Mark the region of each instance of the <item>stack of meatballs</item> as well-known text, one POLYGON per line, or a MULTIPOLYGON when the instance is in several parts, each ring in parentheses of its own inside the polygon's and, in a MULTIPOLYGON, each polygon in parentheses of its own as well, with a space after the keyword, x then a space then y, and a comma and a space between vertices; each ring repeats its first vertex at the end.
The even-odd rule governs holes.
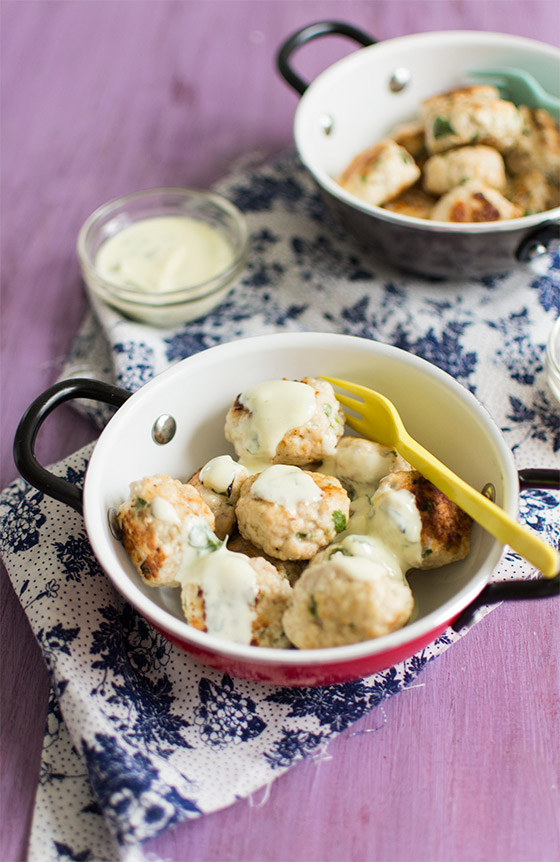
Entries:
POLYGON ((421 105, 419 121, 397 127, 389 136, 356 156, 338 178, 339 184, 354 196, 370 204, 382 207, 405 216, 449 222, 488 222, 516 218, 548 210, 560 205, 560 132, 552 116, 545 110, 516 105, 500 97, 499 91, 491 85, 478 85, 454 90, 425 100, 421 105))
POLYGON ((274 381, 274 394, 298 395, 299 406, 290 417, 290 397, 283 401, 282 422, 276 438, 268 432, 266 447, 262 430, 267 427, 267 382, 238 395, 225 419, 225 438, 232 444, 236 457, 218 454, 185 482, 161 474, 132 482, 129 495, 117 511, 123 544, 142 581, 153 587, 179 587, 186 621, 197 629, 259 647, 314 649, 354 643, 385 635, 404 626, 414 613, 414 599, 406 578, 407 570, 436 568, 465 557, 469 551, 471 519, 391 449, 364 438, 344 436, 344 413, 329 382, 307 377, 299 381, 274 381), (250 622, 246 634, 240 634, 234 623, 215 629, 216 607, 223 592, 223 605, 218 616, 239 612, 239 601, 250 622), (242 572, 239 591, 233 579, 236 572, 242 572))

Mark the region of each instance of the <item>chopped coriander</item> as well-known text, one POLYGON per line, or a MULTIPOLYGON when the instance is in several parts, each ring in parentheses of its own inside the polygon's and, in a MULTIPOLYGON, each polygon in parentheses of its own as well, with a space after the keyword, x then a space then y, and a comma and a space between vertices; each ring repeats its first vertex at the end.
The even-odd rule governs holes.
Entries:
POLYGON ((432 549, 430 548, 423 548, 422 553, 422 558, 424 558, 424 559, 428 557, 432 554, 432 549))
POLYGON ((329 561, 336 554, 340 554, 344 556, 352 556, 352 555, 348 549, 341 547, 336 547, 329 552, 328 557, 329 561))
POLYGON ((317 602, 315 596, 311 593, 309 601, 309 610, 312 617, 318 621, 321 619, 319 615, 317 602))
POLYGON ((436 116, 433 125, 432 130, 434 138, 437 139, 446 136, 450 134, 457 134, 447 119, 440 116, 436 116))
POLYGON ((224 542, 218 539, 207 524, 203 523, 194 526, 189 535, 189 544, 194 548, 201 551, 215 551, 224 545, 224 542))
POLYGON ((332 407, 328 402, 326 405, 325 403, 323 410, 326 416, 330 418, 332 411, 332 407))
POLYGON ((148 507, 149 503, 144 499, 140 497, 137 497, 134 504, 136 511, 140 511, 148 507))
POLYGON ((301 540, 307 538, 307 533, 303 532, 297 532, 296 535, 297 538, 301 540))
POLYGON ((332 517, 336 532, 339 533, 343 531, 346 527, 347 523, 347 519, 343 512, 339 510, 333 511, 332 517))

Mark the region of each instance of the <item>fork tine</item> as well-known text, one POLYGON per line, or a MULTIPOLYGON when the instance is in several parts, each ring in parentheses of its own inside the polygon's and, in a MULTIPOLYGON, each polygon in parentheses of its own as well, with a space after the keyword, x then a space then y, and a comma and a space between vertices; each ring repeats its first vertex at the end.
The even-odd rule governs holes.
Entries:
MULTIPOLYGON (((338 387, 361 397, 365 401, 371 392, 367 387, 341 379, 323 376, 322 379, 326 380, 332 384, 338 386, 338 387)), ((338 399, 339 397, 339 393, 335 393, 338 399)))
POLYGON ((368 426, 365 420, 361 418, 359 418, 346 414, 346 424, 353 430, 361 434, 368 439, 372 439, 371 434, 372 433, 368 430, 368 426))
POLYGON ((364 401, 359 401, 346 395, 342 393, 335 393, 338 402, 344 406, 349 408, 360 414, 362 413, 364 406, 364 401))
MULTIPOLYGON (((336 392, 335 394, 338 402, 347 408, 351 409, 361 415, 355 416, 345 413, 346 424, 355 431, 369 437, 368 428, 368 424, 362 415, 365 405, 365 394, 362 402, 355 399, 344 393, 336 392)), ((368 391, 365 387, 335 378, 323 377, 327 381, 336 386, 361 394, 360 390, 368 391)))

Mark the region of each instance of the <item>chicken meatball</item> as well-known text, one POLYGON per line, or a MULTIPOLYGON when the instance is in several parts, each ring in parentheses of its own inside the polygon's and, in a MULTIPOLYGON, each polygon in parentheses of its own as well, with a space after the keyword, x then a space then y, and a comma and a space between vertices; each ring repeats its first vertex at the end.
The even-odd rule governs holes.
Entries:
POLYGON ((232 531, 236 523, 235 508, 240 489, 248 474, 246 468, 236 462, 229 455, 223 455, 210 460, 188 480, 189 484, 197 489, 215 516, 215 526, 214 531, 219 539, 224 540, 232 531))
POLYGON ((320 460, 333 452, 339 439, 343 434, 345 418, 344 412, 338 403, 332 387, 327 381, 306 377, 300 381, 284 380, 269 381, 255 385, 239 395, 227 414, 225 426, 226 439, 232 443, 238 457, 246 463, 258 462, 304 466, 320 460))
POLYGON ((339 185, 356 197, 372 205, 381 205, 398 196, 418 180, 421 172, 409 152, 392 140, 384 140, 358 154, 345 169, 338 179, 339 185))
POLYGON ((385 635, 402 627, 410 618, 414 604, 412 593, 407 583, 389 575, 383 566, 367 558, 335 554, 327 561, 308 567, 294 588, 291 602, 283 617, 284 629, 290 641, 298 648, 309 649, 338 646, 360 642, 385 635))
POLYGON ((546 111, 542 109, 532 109, 522 105, 519 109, 522 120, 522 131, 514 147, 506 154, 506 162, 508 170, 514 174, 519 174, 536 169, 542 171, 549 181, 556 184, 560 184, 560 131, 553 117, 546 111))
POLYGON ((202 556, 191 570, 189 578, 184 581, 181 593, 182 608, 186 621, 195 628, 234 642, 266 647, 289 648, 290 644, 284 632, 282 618, 291 598, 292 589, 288 581, 279 574, 271 563, 261 557, 252 558, 220 548, 216 551, 202 556))
POLYGON ((509 180, 507 190, 505 194, 510 201, 521 209, 524 215, 542 212, 560 206, 560 188, 548 181, 544 173, 538 170, 531 170, 514 176, 509 180))
POLYGON ((504 190, 506 183, 505 163, 501 155, 495 148, 482 145, 462 147, 432 156, 426 162, 423 169, 423 185, 425 190, 435 195, 442 195, 469 179, 473 179, 499 190, 504 190))
POLYGON ((388 137, 400 146, 404 148, 414 159, 420 167, 427 154, 424 128, 423 124, 420 120, 401 124, 394 129, 388 137))
POLYGON ((494 87, 481 85, 456 90, 429 98, 422 103, 421 114, 424 125, 427 147, 430 153, 439 153, 459 146, 477 144, 486 144, 504 153, 518 141, 522 127, 522 119, 517 107, 511 102, 499 98, 498 92, 494 87))
POLYGON ((431 212, 437 201, 437 197, 430 194, 425 191, 417 185, 416 185, 401 194, 396 198, 384 204, 384 208, 392 212, 408 217, 427 219, 431 218, 431 212))
POLYGON ((389 531, 391 520, 395 525, 394 536, 398 537, 398 533, 406 527, 405 522, 392 506, 395 492, 407 491, 411 497, 421 525, 419 554, 416 560, 410 563, 416 568, 425 569, 437 568, 462 559, 467 556, 470 546, 471 518, 430 482, 417 471, 402 471, 394 473, 382 480, 372 502, 375 512, 373 520, 373 532, 379 531, 390 544, 392 538, 389 531))
POLYGON ((343 436, 338 443, 334 455, 324 461, 320 468, 323 473, 336 476, 349 491, 351 496, 361 486, 367 486, 370 491, 375 490, 381 478, 397 470, 411 469, 409 464, 395 450, 368 439, 350 436, 343 436))
POLYGON ((432 220, 458 223, 477 222, 491 222, 501 220, 519 218, 524 214, 521 208, 508 200, 498 191, 476 180, 469 180, 441 197, 433 209, 431 215, 432 220))
POLYGON ((241 534, 271 557, 283 560, 308 560, 321 548, 333 540, 337 533, 345 529, 349 514, 350 502, 347 494, 338 479, 315 472, 305 471, 293 466, 277 464, 251 477, 243 484, 236 508, 238 527, 241 534))
POLYGON ((308 568, 318 565, 331 560, 337 555, 342 555, 348 557, 358 557, 368 559, 384 570, 387 575, 402 581, 405 577, 405 572, 398 554, 393 551, 389 545, 378 536, 358 533, 348 533, 341 538, 317 553, 308 564, 308 568))
POLYGON ((117 517, 122 534, 122 542, 142 580, 150 586, 177 586, 189 553, 202 542, 216 540, 213 532, 215 517, 196 488, 159 474, 131 483, 129 498, 118 509, 117 517))
POLYGON ((231 538, 227 541, 227 548, 231 551, 244 554, 249 557, 262 557, 272 564, 281 576, 287 579, 291 586, 298 580, 307 564, 307 561, 287 560, 281 560, 264 553, 264 551, 243 537, 239 532, 235 532, 231 538))

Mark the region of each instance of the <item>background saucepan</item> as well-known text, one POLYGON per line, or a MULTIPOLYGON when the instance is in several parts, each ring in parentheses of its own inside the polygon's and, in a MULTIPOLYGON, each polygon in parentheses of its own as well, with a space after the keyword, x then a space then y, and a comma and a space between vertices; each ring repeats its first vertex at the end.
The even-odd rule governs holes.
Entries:
MULTIPOLYGON (((316 650, 281 650, 232 644, 190 627, 182 617, 178 589, 152 589, 141 582, 111 528, 110 512, 127 497, 130 481, 161 472, 185 481, 211 457, 232 452, 223 432, 226 411, 241 390, 261 380, 327 375, 338 376, 376 388, 393 400, 411 434, 476 488, 494 484, 497 503, 515 518, 518 508, 519 481, 511 453, 489 415, 472 395, 449 375, 422 359, 394 347, 357 337, 316 333, 285 333, 239 340, 201 352, 177 364, 131 395, 122 389, 90 380, 65 381, 52 387, 32 404, 20 423, 13 450, 21 474, 39 489, 83 512, 87 533, 96 557, 118 591, 154 626, 200 661, 234 675, 287 686, 327 684, 360 677, 388 667, 426 646, 451 624, 465 618, 477 603, 512 598, 551 595, 558 591, 558 579, 486 585, 503 552, 499 543, 475 524, 468 558, 438 570, 411 573, 409 580, 417 604, 414 620, 401 630, 378 639, 349 646, 316 650), (60 402, 76 397, 97 398, 119 407, 96 443, 87 471, 83 491, 50 473, 35 460, 34 441, 44 419, 60 402)), ((558 471, 541 471, 537 478, 541 484, 558 480, 558 471)))
POLYGON ((396 125, 418 118, 420 104, 425 98, 467 84, 466 72, 477 67, 517 66, 533 74, 550 93, 560 96, 560 52, 556 47, 520 37, 476 31, 450 31, 416 34, 379 42, 350 24, 326 21, 306 26, 288 38, 277 53, 278 69, 286 81, 302 96, 295 113, 294 134, 297 151, 342 225, 375 255, 386 259, 401 269, 428 276, 457 278, 506 272, 546 250, 560 235, 560 207, 514 220, 460 225, 408 217, 360 201, 341 188, 335 180, 355 155, 387 136, 396 125), (310 41, 329 34, 349 37, 364 47, 330 66, 309 85, 292 68, 292 54, 310 41))

